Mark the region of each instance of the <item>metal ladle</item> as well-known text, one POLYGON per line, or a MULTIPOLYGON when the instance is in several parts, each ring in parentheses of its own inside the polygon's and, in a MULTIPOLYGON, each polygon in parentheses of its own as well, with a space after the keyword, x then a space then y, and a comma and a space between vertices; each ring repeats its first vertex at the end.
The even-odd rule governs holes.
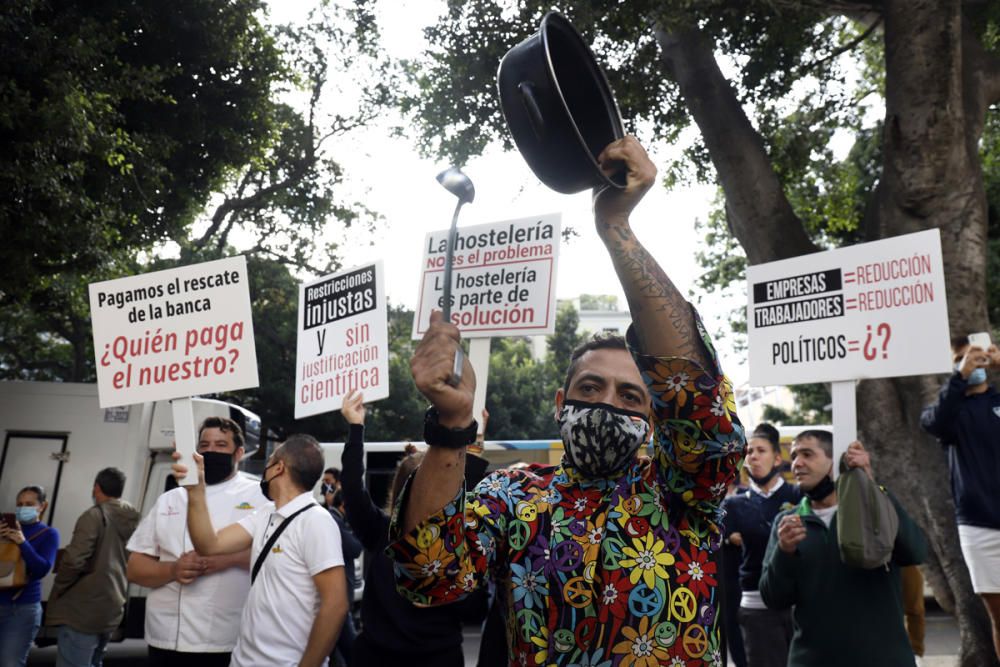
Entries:
MULTIPOLYGON (((453 216, 448 236, 443 281, 443 299, 442 314, 446 321, 451 321, 452 279, 452 271, 454 248, 457 237, 457 223, 460 210, 464 204, 473 202, 475 195, 475 189, 471 180, 457 167, 450 167, 436 176, 438 182, 446 189, 458 198, 457 204, 453 216)), ((464 352, 460 342, 455 355, 452 372, 447 382, 450 386, 457 387, 462 377, 464 362, 464 352)))

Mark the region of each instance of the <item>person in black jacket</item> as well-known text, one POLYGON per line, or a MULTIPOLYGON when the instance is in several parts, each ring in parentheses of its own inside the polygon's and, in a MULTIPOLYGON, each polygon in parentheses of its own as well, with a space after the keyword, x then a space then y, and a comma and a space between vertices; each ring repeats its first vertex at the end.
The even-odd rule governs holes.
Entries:
POLYGON ((787 609, 769 610, 760 596, 759 585, 764 557, 775 516, 783 510, 792 507, 799 502, 801 494, 797 486, 785 483, 780 475, 781 457, 778 431, 770 424, 762 423, 756 427, 748 442, 745 468, 750 478, 750 489, 726 498, 722 506, 726 513, 724 524, 726 544, 741 547, 741 554, 739 570, 741 595, 738 616, 745 652, 747 667, 782 667, 786 664, 792 635, 791 612, 787 609))
MULTIPOLYGON (((362 393, 353 392, 344 399, 342 413, 349 424, 349 435, 342 457, 341 485, 348 522, 364 548, 369 561, 361 610, 362 629, 354 644, 350 666, 356 666, 404 664, 408 667, 432 666, 437 667, 463 667, 462 636, 462 621, 481 618, 485 611, 485 596, 442 607, 417 608, 396 592, 392 564, 384 552, 388 543, 389 513, 375 504, 364 484, 364 426, 365 410, 362 393)), ((419 461, 418 454, 408 454, 401 462, 394 480, 390 498, 390 505, 419 461)))
POLYGON ((951 339, 955 371, 941 388, 938 401, 925 408, 921 416, 921 426, 946 446, 961 547, 975 591, 983 600, 992 622, 995 653, 1000 659, 1000 502, 996 493, 997 473, 1000 469, 1000 395, 987 381, 986 368, 1000 369, 1000 350, 993 344, 987 350, 971 345, 968 336, 959 336, 951 339))

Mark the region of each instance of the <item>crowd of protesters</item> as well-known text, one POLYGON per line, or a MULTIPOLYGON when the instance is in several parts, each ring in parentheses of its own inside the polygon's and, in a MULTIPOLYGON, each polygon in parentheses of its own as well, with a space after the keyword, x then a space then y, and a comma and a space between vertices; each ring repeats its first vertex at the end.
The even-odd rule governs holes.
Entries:
MULTIPOLYGON (((365 408, 362 394, 348 394, 341 409, 349 430, 339 469, 326 467, 322 448, 312 435, 291 435, 271 453, 259 481, 239 472, 245 437, 236 422, 215 416, 200 424, 193 464, 174 463, 174 476, 197 482, 164 492, 144 518, 121 498, 125 475, 112 467, 97 473, 92 506, 82 513, 59 562, 45 622, 58 628, 58 664, 99 666, 110 634, 121 621, 128 581, 146 587, 145 634, 151 665, 349 665, 463 665, 462 626, 486 620, 479 664, 624 666, 724 665, 728 639, 735 663, 748 666, 915 665, 923 650, 918 569, 928 550, 922 533, 888 489, 881 487, 898 518, 898 531, 885 565, 868 570, 843 563, 837 544, 838 503, 832 433, 820 429, 800 431, 790 443, 788 478, 777 429, 758 424, 747 443, 732 400, 732 389, 698 315, 631 231, 628 216, 654 182, 657 172, 639 142, 629 136, 608 146, 597 159, 606 172, 624 164, 627 185, 595 196, 595 221, 635 317, 626 337, 597 336, 575 349, 552 408, 564 449, 561 461, 486 471, 481 429, 472 415, 476 376, 467 358, 460 378, 453 372, 460 332, 436 312, 410 363, 414 382, 431 406, 425 415, 425 452, 403 451, 385 506, 373 500, 364 475, 365 408), (355 562, 363 553, 366 567, 358 628, 352 615, 355 562)), ((1000 507, 992 490, 1000 460, 1000 396, 986 382, 985 368, 1000 368, 1000 351, 955 340, 955 372, 923 415, 923 425, 948 447, 962 548, 974 583, 992 618, 1000 655, 1000 507)), ((0 665, 24 665, 42 618, 41 581, 56 565, 60 534, 42 521, 47 507, 45 489, 28 485, 16 495, 16 512, 0 520, 0 665)), ((874 481, 876 467, 862 442, 852 442, 842 464, 874 481)))

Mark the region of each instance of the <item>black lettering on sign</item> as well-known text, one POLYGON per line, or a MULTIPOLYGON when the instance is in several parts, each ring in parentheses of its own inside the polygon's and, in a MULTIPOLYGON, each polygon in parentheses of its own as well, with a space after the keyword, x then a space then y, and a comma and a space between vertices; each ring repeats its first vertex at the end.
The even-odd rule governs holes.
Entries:
POLYGON ((842 289, 842 278, 840 269, 829 270, 757 283, 753 285, 754 303, 763 303, 838 291, 842 289))
POLYGON ((839 317, 844 315, 844 308, 843 295, 837 294, 791 302, 758 306, 753 309, 754 327, 759 328, 839 317))
POLYGON ((304 321, 303 329, 306 330, 376 309, 377 302, 375 266, 369 266, 310 286, 305 290, 304 321))

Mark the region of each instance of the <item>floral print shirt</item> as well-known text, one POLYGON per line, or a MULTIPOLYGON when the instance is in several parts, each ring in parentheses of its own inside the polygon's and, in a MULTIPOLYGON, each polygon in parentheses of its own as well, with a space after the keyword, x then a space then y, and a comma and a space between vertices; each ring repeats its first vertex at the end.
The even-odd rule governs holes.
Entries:
MULTIPOLYGON (((687 358, 655 358, 638 352, 630 330, 629 347, 652 396, 654 424, 653 457, 639 456, 616 479, 583 479, 564 458, 561 465, 521 470, 500 470, 483 479, 471 493, 459 492, 454 501, 404 536, 393 524, 389 547, 400 592, 416 604, 439 604, 457 601, 493 577, 507 620, 510 665, 624 666, 629 667, 722 665, 717 598, 717 566, 711 557, 720 545, 720 504, 729 482, 739 473, 745 442, 729 381, 715 368, 707 370, 687 358)), ((715 352, 699 321, 704 344, 715 363, 715 352)))

